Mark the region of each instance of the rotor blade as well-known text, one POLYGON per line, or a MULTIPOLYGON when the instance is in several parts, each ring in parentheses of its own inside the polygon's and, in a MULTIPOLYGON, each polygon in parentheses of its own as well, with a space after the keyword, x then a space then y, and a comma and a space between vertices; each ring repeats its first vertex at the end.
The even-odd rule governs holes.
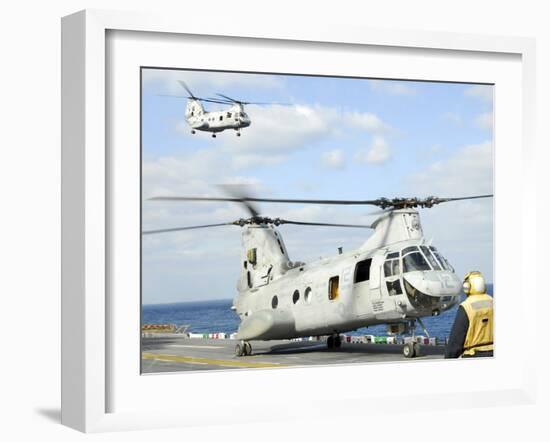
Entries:
POLYGON ((317 226, 336 227, 359 228, 374 228, 370 225, 366 225, 346 224, 326 223, 306 222, 288 220, 282 219, 278 219, 278 224, 291 224, 298 225, 317 226))
POLYGON ((255 205, 250 202, 249 192, 247 192, 246 186, 240 185, 222 184, 217 186, 224 192, 240 200, 239 202, 243 204, 250 213, 252 217, 259 217, 259 209, 255 205))
POLYGON ((220 100, 207 98, 201 98, 195 97, 195 99, 200 101, 207 102, 215 103, 220 104, 225 104, 223 105, 229 104, 228 102, 220 100))
POLYGON ((187 85, 183 80, 178 80, 178 82, 189 94, 192 98, 195 98, 194 94, 191 91, 187 85))
POLYGON ((183 96, 175 95, 161 94, 157 94, 157 96, 170 97, 175 98, 179 98, 190 99, 199 101, 215 103, 220 104, 230 104, 229 102, 215 99, 197 97, 195 96, 183 96))
POLYGON ((149 200, 166 201, 188 201, 203 202, 207 201, 222 202, 231 202, 242 203, 253 217, 259 216, 258 210, 250 203, 251 199, 249 198, 238 198, 216 197, 154 197, 149 200))
POLYGON ((227 100, 228 100, 235 103, 242 103, 241 101, 237 100, 234 99, 223 94, 217 93, 215 94, 219 96, 220 96, 226 99, 227 100))
MULTIPOLYGON (((236 104, 247 105, 273 105, 288 106, 292 105, 290 103, 270 102, 255 102, 243 101, 234 99, 230 99, 228 98, 224 101, 220 101, 227 104, 238 103, 236 104)), ((226 97, 225 96, 221 94, 216 94, 224 97, 226 97)))
POLYGON ((153 200, 191 201, 222 201, 243 202, 247 201, 252 202, 285 203, 313 204, 355 205, 367 204, 378 205, 378 200, 317 200, 295 199, 282 199, 264 198, 244 197, 238 198, 216 197, 180 197, 174 196, 172 197, 168 196, 166 197, 160 196, 149 198, 153 200))
POLYGON ((484 198, 489 198, 494 196, 492 194, 488 194, 486 195, 481 195, 465 197, 447 198, 438 198, 440 202, 456 201, 461 200, 477 199, 484 198))
POLYGON ((170 232, 179 231, 198 229, 205 228, 223 226, 232 225, 236 225, 235 222, 230 222, 228 223, 223 223, 203 225, 183 227, 180 227, 164 229, 145 231, 142 232, 142 235, 170 232))
POLYGON ((161 94, 155 94, 158 96, 168 97, 175 98, 184 98, 186 99, 191 97, 177 95, 161 94))
POLYGON ((385 198, 381 198, 373 200, 327 200, 305 199, 266 198, 260 198, 241 196, 238 198, 225 198, 215 197, 211 198, 205 197, 157 197, 151 198, 156 200, 207 201, 229 201, 245 203, 250 202, 280 203, 299 204, 341 205, 374 205, 384 209, 389 208, 393 209, 406 208, 414 208, 418 207, 425 208, 430 208, 443 202, 494 197, 492 194, 472 196, 449 198, 428 197, 423 199, 417 198, 395 198, 391 199, 385 198))

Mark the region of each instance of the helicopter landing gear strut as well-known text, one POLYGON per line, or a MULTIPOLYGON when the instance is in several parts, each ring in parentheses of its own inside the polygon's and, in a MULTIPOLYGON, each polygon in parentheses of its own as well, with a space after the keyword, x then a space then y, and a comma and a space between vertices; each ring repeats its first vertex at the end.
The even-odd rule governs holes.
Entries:
POLYGON ((405 358, 413 358, 419 355, 419 347, 416 341, 415 331, 416 329, 416 320, 410 320, 408 326, 411 331, 412 335, 410 341, 404 344, 403 349, 403 354, 405 358))
POLYGON ((241 341, 236 345, 235 350, 235 355, 238 357, 246 356, 250 356, 252 353, 252 349, 251 344, 247 341, 241 341))
MULTIPOLYGON (((405 358, 414 358, 420 356, 420 344, 417 343, 415 334, 416 326, 416 320, 409 320, 409 327, 412 333, 411 341, 404 344, 403 350, 403 354, 405 358)), ((424 324, 420 318, 417 319, 423 330, 425 334, 429 337, 429 334, 424 324)))
POLYGON ((327 337, 327 348, 330 349, 336 349, 341 347, 341 338, 339 334, 336 333, 327 337))
POLYGON ((240 129, 239 131, 238 129, 236 134, 238 138, 239 136, 240 138, 241 134, 240 129))

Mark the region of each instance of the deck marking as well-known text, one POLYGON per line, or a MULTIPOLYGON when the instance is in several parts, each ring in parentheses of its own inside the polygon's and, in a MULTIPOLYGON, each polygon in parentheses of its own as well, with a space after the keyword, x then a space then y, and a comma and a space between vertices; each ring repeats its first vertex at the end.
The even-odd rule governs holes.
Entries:
POLYGON ((173 344, 169 344, 171 345, 167 345, 167 347, 175 347, 180 348, 178 347, 185 348, 190 348, 209 349, 215 349, 226 348, 222 346, 209 346, 193 345, 173 344))
POLYGON ((160 360, 168 362, 178 362, 196 364, 205 364, 234 367, 255 368, 272 368, 287 367, 286 365, 275 363, 251 362, 232 360, 213 359, 207 358, 183 356, 149 353, 142 353, 142 358, 147 359, 160 360))

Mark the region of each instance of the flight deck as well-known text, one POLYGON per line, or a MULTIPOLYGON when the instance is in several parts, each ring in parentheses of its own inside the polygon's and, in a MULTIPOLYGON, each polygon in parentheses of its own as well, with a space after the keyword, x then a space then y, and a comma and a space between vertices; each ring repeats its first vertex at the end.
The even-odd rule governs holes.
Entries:
POLYGON ((387 362, 404 362, 439 359, 444 357, 445 345, 421 345, 420 356, 413 359, 405 359, 402 352, 402 345, 396 344, 366 343, 355 343, 343 342, 341 348, 329 350, 325 341, 290 341, 286 340, 274 341, 252 341, 252 355, 240 357, 235 356, 235 347, 238 341, 234 339, 191 339, 184 335, 170 335, 142 338, 142 374, 190 371, 265 368, 281 368, 305 366, 387 362))

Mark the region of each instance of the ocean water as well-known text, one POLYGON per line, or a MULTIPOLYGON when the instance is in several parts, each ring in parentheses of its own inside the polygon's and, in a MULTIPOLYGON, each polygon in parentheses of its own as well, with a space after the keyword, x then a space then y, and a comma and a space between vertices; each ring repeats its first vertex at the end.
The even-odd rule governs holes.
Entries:
MULTIPOLYGON (((190 325, 188 332, 201 333, 213 333, 217 332, 232 333, 238 331, 239 319, 236 313, 231 310, 232 300, 221 300, 187 302, 167 304, 151 304, 142 306, 142 324, 163 324, 190 325)), ((448 337, 455 317, 457 305, 439 316, 422 318, 424 323, 430 335, 443 340, 448 337)), ((385 324, 363 328, 346 334, 358 335, 369 334, 380 336, 387 336, 387 330, 385 324)), ((493 286, 488 284, 488 293, 493 295, 493 286)), ((417 325, 417 334, 424 335, 421 327, 417 325)))

